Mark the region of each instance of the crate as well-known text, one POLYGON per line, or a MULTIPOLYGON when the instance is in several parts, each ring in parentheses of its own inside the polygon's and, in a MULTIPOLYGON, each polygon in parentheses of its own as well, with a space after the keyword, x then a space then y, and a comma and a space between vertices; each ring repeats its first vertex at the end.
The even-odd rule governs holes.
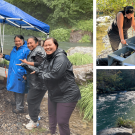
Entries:
POLYGON ((111 54, 108 55, 108 66, 109 66, 116 60, 117 62, 118 60, 121 66, 132 66, 130 65, 134 66, 133 65, 135 66, 135 53, 132 54, 126 58, 124 58, 120 56, 122 52, 123 54, 129 51, 134 51, 135 49, 135 37, 133 37, 126 40, 126 41, 128 44, 128 46, 126 46, 116 51, 111 54))

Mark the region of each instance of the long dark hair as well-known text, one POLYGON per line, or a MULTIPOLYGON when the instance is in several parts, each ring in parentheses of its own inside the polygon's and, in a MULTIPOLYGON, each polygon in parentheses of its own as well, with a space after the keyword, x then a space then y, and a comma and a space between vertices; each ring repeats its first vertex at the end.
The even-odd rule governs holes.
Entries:
POLYGON ((44 44, 45 42, 46 41, 50 39, 52 39, 53 43, 57 46, 57 49, 59 45, 56 39, 52 37, 48 37, 50 38, 45 39, 44 44))
POLYGON ((132 13, 130 14, 134 13, 134 8, 131 6, 127 6, 123 8, 125 9, 124 10, 126 14, 132 13))

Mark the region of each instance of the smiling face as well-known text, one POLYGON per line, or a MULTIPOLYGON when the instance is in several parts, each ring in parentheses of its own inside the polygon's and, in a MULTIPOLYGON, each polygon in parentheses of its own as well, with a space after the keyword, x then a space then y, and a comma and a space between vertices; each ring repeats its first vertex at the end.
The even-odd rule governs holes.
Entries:
POLYGON ((38 45, 38 41, 37 44, 33 38, 29 38, 27 41, 27 45, 30 50, 34 50, 37 46, 38 45))
POLYGON ((49 55, 56 51, 57 48, 58 47, 54 44, 52 39, 49 39, 44 42, 44 46, 43 46, 45 51, 47 55, 49 55))
POLYGON ((133 13, 129 13, 125 15, 127 16, 126 17, 129 19, 132 17, 133 17, 133 13))
POLYGON ((23 45, 23 40, 18 37, 17 37, 14 39, 15 45, 17 48, 17 49, 21 46, 23 45))

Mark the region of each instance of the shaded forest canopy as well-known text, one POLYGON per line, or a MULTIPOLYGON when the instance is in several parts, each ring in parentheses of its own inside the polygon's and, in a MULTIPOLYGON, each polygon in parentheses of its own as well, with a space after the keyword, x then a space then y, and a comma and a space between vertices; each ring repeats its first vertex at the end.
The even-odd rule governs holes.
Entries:
POLYGON ((135 70, 133 69, 128 70, 126 69, 110 69, 100 70, 101 69, 97 70, 97 93, 109 93, 117 91, 127 90, 125 91, 131 90, 135 90, 135 70))
POLYGON ((93 0, 82 0, 84 1, 76 0, 18 0, 4 0, 18 7, 27 13, 40 20, 47 23, 58 25, 58 23, 64 23, 68 25, 72 24, 71 25, 79 20, 83 20, 81 19, 87 20, 91 18, 92 18, 93 12, 93 0))
MULTIPOLYGON (((16 6, 21 9, 25 12, 36 18, 41 21, 47 23, 49 26, 50 24, 50 30, 59 29, 57 28, 71 29, 75 29, 75 27, 79 21, 85 20, 83 21, 89 20, 93 18, 93 0, 82 0, 84 1, 76 0, 18 0, 4 0, 16 6)), ((93 31, 93 28, 91 28, 91 31, 93 31)))

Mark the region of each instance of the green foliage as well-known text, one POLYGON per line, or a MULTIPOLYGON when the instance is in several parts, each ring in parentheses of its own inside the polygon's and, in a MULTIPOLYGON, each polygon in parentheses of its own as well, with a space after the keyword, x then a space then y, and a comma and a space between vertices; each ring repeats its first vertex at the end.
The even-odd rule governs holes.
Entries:
POLYGON ((91 20, 82 20, 77 23, 77 28, 80 30, 93 32, 93 19, 89 19, 91 20))
POLYGON ((99 12, 104 12, 105 14, 112 15, 116 15, 118 12, 119 11, 123 10, 123 7, 128 6, 135 6, 133 4, 135 1, 135 0, 130 1, 132 0, 97 0, 97 7, 99 12))
POLYGON ((127 119, 123 119, 122 117, 119 117, 116 122, 117 127, 122 127, 131 128, 135 128, 135 122, 131 120, 127 119))
POLYGON ((120 70, 115 69, 111 70, 113 69, 106 69, 102 70, 98 69, 97 72, 97 92, 99 93, 103 93, 115 91, 127 90, 125 91, 131 90, 135 88, 135 82, 134 84, 135 78, 134 79, 135 74, 135 70, 131 69, 133 70, 126 70, 118 69, 120 70))
POLYGON ((50 37, 52 37, 58 40, 59 41, 64 41, 62 42, 67 41, 69 41, 70 35, 71 30, 67 29, 60 28, 58 29, 52 30, 50 33, 50 37))
POLYGON ((46 35, 40 32, 29 30, 23 29, 19 29, 19 28, 8 25, 5 26, 5 30, 4 34, 7 35, 16 35, 20 34, 24 36, 31 36, 42 37, 46 37, 46 35))
MULTIPOLYGON (((112 91, 125 89, 124 86, 123 77, 121 76, 122 72, 119 70, 97 70, 97 89, 102 89, 102 92, 112 92, 112 91)), ((97 91, 97 92, 101 92, 99 91, 101 90, 97 91)))
POLYGON ((90 40, 90 36, 88 35, 84 35, 81 40, 78 41, 81 43, 90 43, 91 41, 90 40))
POLYGON ((89 64, 93 62, 93 60, 92 56, 88 54, 74 53, 73 55, 69 56, 68 57, 68 58, 73 65, 82 65, 89 64))
POLYGON ((80 109, 81 114, 84 114, 84 119, 91 120, 93 115, 93 83, 89 83, 89 84, 86 85, 88 86, 84 86, 80 88, 81 95, 81 99, 79 100, 77 105, 80 109))
POLYGON ((4 61, 0 61, 0 64, 2 64, 4 65, 2 66, 9 65, 9 61, 8 61, 5 59, 2 60, 4 61))
POLYGON ((10 3, 11 3, 20 8, 27 13, 42 21, 47 23, 52 26, 56 26, 60 24, 62 21, 62 23, 67 25, 67 26, 71 25, 70 26, 74 23, 75 23, 79 20, 85 19, 89 19, 92 18, 93 12, 93 0, 82 0, 84 1, 76 0, 39 0, 5 0, 10 3), (36 8, 35 6, 36 4, 36 8))

